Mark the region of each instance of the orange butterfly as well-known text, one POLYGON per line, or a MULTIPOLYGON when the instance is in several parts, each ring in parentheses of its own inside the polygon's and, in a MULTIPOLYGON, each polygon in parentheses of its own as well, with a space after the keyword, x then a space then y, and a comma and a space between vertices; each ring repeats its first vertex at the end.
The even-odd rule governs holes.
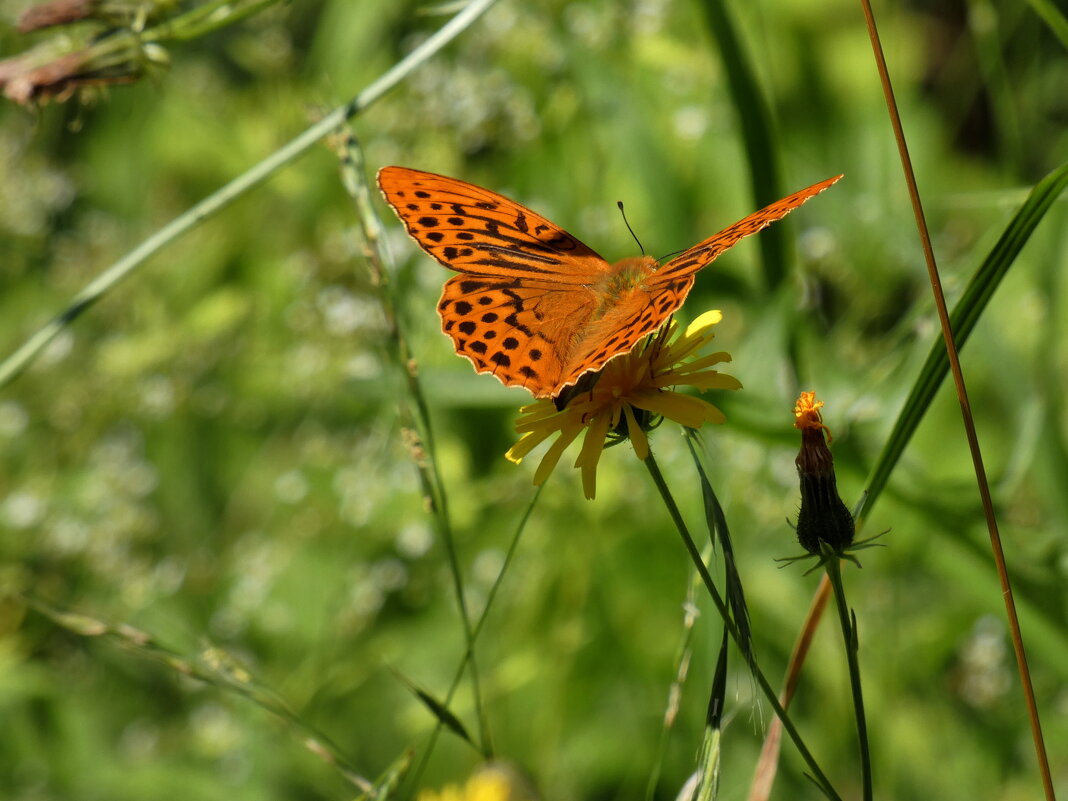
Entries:
POLYGON ((380 169, 377 184, 418 245, 443 265, 461 274, 446 281, 438 307, 443 332, 452 338, 457 353, 469 359, 478 373, 489 372, 507 386, 525 386, 536 398, 555 397, 587 373, 601 369, 610 359, 628 352, 681 306, 694 283, 696 273, 741 239, 755 233, 834 184, 841 175, 817 183, 753 213, 660 266, 652 256, 631 257, 612 265, 563 229, 510 199, 460 180, 398 166, 380 169))

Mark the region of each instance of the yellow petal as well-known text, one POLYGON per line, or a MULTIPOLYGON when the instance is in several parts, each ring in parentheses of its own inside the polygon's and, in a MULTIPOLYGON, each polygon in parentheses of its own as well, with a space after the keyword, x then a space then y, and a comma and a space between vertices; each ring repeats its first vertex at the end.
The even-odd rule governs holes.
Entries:
POLYGON ((731 375, 711 371, 707 371, 685 376, 674 376, 675 380, 670 384, 664 386, 678 386, 682 385, 689 386, 702 390, 714 389, 737 390, 742 388, 741 382, 731 375))
POLYGON ((637 422, 630 404, 625 404, 623 408, 628 424, 628 434, 635 452, 639 459, 643 461, 647 459, 649 454, 648 439, 645 432, 637 422))
POLYGON ((691 322, 686 329, 685 336, 688 337, 699 335, 704 329, 709 328, 717 324, 721 321, 723 316, 721 310, 710 310, 700 315, 691 322))
POLYGON ((516 464, 521 463, 522 459, 526 456, 536 447, 549 436, 554 432, 551 429, 542 431, 531 431, 524 434, 505 454, 506 459, 516 464))
POLYGON ((575 463, 575 467, 581 467, 583 488, 585 497, 590 500, 594 499, 596 488, 596 470, 612 417, 611 409, 593 418, 587 430, 579 456, 575 463))
POLYGON ((679 393, 666 391, 644 393, 631 399, 634 405, 675 421, 687 427, 698 428, 705 422, 723 423, 726 418, 719 409, 700 399, 679 393))
POLYGON ((676 372, 687 373, 707 369, 718 364, 731 361, 731 357, 729 353, 725 352, 718 352, 678 365, 674 368, 676 372))
POLYGON ((548 477, 557 464, 560 457, 566 449, 582 430, 582 424, 572 426, 561 431, 559 437, 550 447, 542 459, 535 473, 533 483, 539 487, 548 477))

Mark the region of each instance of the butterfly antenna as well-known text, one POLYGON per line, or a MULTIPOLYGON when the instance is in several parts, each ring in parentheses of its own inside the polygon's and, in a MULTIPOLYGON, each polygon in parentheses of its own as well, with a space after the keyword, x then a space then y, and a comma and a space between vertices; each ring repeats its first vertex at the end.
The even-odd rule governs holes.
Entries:
POLYGON ((638 245, 639 248, 644 255, 645 250, 640 241, 634 232, 627 219, 625 213, 623 201, 617 201, 617 205, 620 211, 626 226, 638 245))

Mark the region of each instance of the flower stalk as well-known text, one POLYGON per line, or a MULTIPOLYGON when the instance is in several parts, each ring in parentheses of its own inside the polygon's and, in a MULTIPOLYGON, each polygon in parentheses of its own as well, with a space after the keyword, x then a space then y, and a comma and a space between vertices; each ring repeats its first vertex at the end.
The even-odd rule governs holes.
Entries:
MULTIPOLYGON (((650 451, 644 462, 691 559, 724 623, 725 628, 738 647, 745 653, 746 649, 741 633, 732 618, 724 600, 718 591, 694 541, 654 457, 650 451)), ((831 801, 842 800, 817 762, 779 701, 776 694, 754 658, 747 661, 752 675, 809 769, 814 781, 831 801)))
POLYGON ((832 587, 844 640, 857 729, 862 777, 863 797, 864 801, 872 801, 872 778, 871 761, 862 690, 858 655, 859 649, 859 640, 855 613, 848 607, 840 569, 841 560, 831 546, 824 542, 824 566, 832 587))
MULTIPOLYGON (((859 664, 859 640, 855 615, 848 606, 841 574, 841 559, 857 560, 847 552, 853 544, 855 529, 854 519, 838 494, 833 459, 828 446, 832 437, 829 428, 823 423, 820 411, 824 404, 816 400, 814 392, 802 392, 795 406, 795 427, 801 430, 802 443, 795 461, 800 479, 801 504, 796 529, 799 542, 808 553, 819 557, 832 588, 844 641, 858 736, 864 801, 872 800, 872 783, 871 764, 859 664)), ((867 547, 868 540, 857 544, 853 549, 867 547)))

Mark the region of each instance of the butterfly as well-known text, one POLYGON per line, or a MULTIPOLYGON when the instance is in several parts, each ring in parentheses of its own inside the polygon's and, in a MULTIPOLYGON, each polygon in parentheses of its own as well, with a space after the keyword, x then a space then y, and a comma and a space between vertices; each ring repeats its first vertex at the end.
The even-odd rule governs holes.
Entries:
POLYGON ((601 369, 608 361, 631 350, 644 337, 660 327, 683 303, 694 283, 696 273, 744 237, 754 234, 834 184, 842 175, 819 182, 761 209, 660 265, 650 256, 631 257, 612 265, 572 235, 524 206, 489 190, 456 179, 399 166, 386 166, 378 172, 377 180, 382 193, 419 246, 442 265, 460 274, 447 280, 437 306, 444 333, 452 339, 456 352, 470 360, 478 373, 490 373, 507 386, 523 386, 537 398, 555 398, 587 374, 601 369))

